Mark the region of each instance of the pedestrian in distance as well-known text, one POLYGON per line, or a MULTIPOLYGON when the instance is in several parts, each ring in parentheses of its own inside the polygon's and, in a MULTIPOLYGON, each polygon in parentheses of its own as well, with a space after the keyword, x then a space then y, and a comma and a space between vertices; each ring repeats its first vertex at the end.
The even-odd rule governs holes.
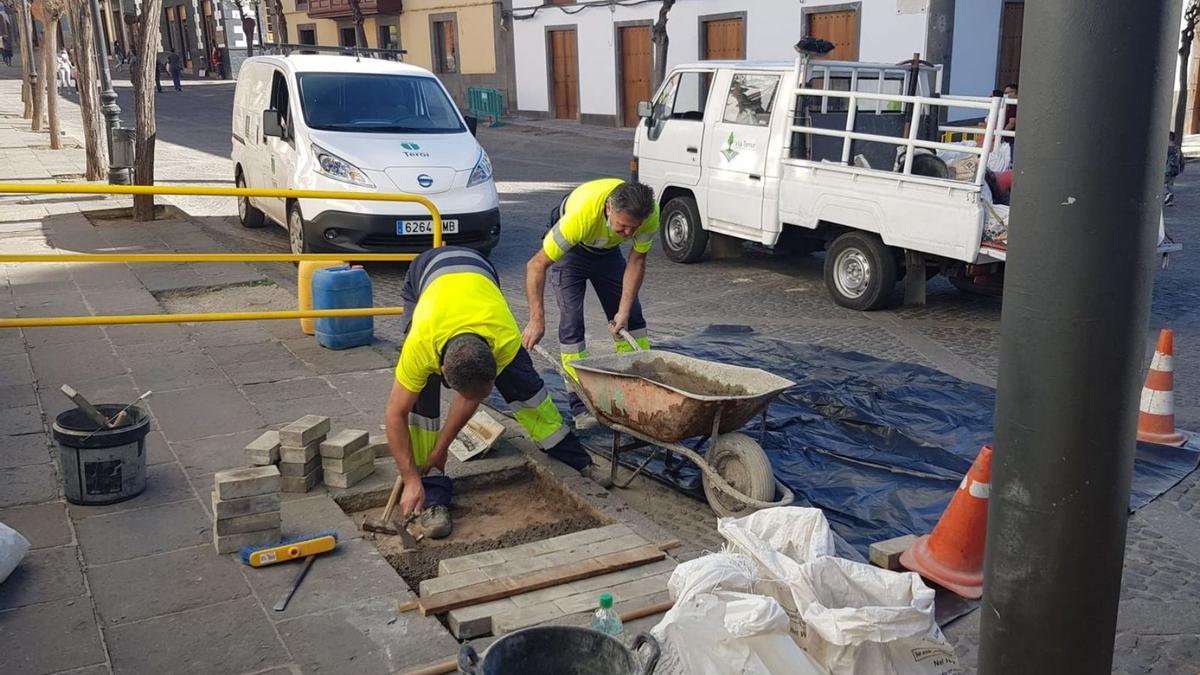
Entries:
POLYGON ((58 55, 57 60, 57 85, 60 94, 65 94, 73 85, 74 81, 72 75, 72 64, 66 49, 62 49, 58 55))
MULTIPOLYGON (((548 274, 559 309, 558 339, 560 344, 562 367, 569 377, 576 378, 572 362, 588 356, 585 339, 584 301, 587 284, 591 283, 609 322, 609 329, 618 353, 635 350, 621 335, 627 330, 643 350, 650 347, 638 294, 644 278, 646 258, 659 227, 659 208, 652 189, 642 184, 609 177, 584 183, 574 190, 552 211, 550 225, 540 248, 529 261, 526 268, 526 286, 530 317, 523 333, 523 345, 530 350, 543 338, 545 328, 543 295, 548 274), (628 240, 633 242, 627 262, 619 247, 628 240)), ((595 421, 580 398, 572 391, 568 399, 576 430, 595 426, 595 421)))
POLYGON ((1164 206, 1172 206, 1174 201, 1173 184, 1177 176, 1183 172, 1185 165, 1185 161, 1183 156, 1176 144, 1176 138, 1174 132, 1170 132, 1167 153, 1166 167, 1164 181, 1164 206))
POLYGON ((9 36, 6 34, 0 34, 0 56, 6 66, 12 66, 12 55, 11 42, 9 36))
POLYGON ((115 41, 113 47, 113 51, 119 65, 126 65, 127 59, 127 55, 124 47, 120 41, 115 41))
POLYGON ((172 48, 167 56, 167 64, 173 83, 174 89, 177 93, 181 91, 181 85, 180 76, 183 68, 181 56, 172 48))
POLYGON ((163 92, 161 81, 161 76, 164 66, 161 58, 156 57, 155 62, 155 82, 156 90, 159 94, 163 92))

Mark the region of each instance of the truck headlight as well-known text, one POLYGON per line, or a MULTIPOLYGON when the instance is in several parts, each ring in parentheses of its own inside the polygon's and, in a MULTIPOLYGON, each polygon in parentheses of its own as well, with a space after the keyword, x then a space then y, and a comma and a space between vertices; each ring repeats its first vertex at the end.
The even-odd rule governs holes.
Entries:
POLYGON ((472 187, 492 179, 493 175, 493 169, 486 151, 481 151, 480 157, 472 171, 467 187, 472 187))
POLYGON ((315 170, 320 174, 338 181, 369 188, 375 188, 374 184, 363 171, 354 165, 314 144, 312 148, 316 161, 315 170))

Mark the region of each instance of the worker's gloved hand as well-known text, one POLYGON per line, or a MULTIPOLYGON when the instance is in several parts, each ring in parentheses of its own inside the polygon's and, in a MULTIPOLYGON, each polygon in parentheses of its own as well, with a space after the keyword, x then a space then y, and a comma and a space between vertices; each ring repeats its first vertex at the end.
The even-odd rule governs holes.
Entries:
POLYGON ((542 321, 531 319, 527 324, 522 334, 522 345, 528 350, 532 350, 541 340, 544 336, 545 330, 544 320, 542 321))
POLYGON ((402 516, 407 516, 415 513, 419 513, 423 510, 425 501, 425 494, 421 478, 418 474, 411 477, 405 477, 399 502, 400 511, 402 516))

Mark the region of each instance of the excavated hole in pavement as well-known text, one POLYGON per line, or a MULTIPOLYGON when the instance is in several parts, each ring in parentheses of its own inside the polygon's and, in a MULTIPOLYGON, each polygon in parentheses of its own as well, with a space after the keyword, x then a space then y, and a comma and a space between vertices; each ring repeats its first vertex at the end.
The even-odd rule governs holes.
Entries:
MULTIPOLYGON (((400 537, 374 533, 367 536, 415 592, 421 581, 438 576, 438 561, 485 551, 501 549, 609 524, 609 520, 580 500, 552 478, 526 467, 499 480, 485 480, 476 485, 463 485, 463 480, 457 481, 451 510, 455 529, 450 536, 442 540, 421 539, 414 551, 404 552, 400 537)), ((381 517, 390 489, 337 500, 339 505, 359 525, 367 516, 381 517)))

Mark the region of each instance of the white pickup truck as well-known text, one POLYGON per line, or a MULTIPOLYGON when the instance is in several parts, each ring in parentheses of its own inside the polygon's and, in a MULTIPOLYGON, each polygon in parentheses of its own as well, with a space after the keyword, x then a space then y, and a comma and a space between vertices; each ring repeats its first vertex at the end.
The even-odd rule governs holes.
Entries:
MULTIPOLYGON (((811 60, 803 51, 794 63, 704 62, 674 67, 651 101, 638 106, 642 120, 635 132, 634 178, 652 187, 662 203, 662 247, 671 260, 688 264, 704 257, 710 233, 793 251, 826 250, 823 277, 835 303, 858 310, 880 309, 890 303, 898 280, 905 278, 905 302, 923 303, 926 279, 940 272, 965 291, 996 292, 1000 288, 1006 256, 1007 206, 995 203, 983 148, 998 147, 997 137, 1013 137, 1015 132, 1003 131, 1004 112, 1016 99, 935 95, 941 88, 941 67, 927 64, 881 64, 811 60), (961 128, 938 125, 951 108, 957 116, 983 118, 979 127, 961 128), (983 145, 942 142, 948 132, 983 135, 983 145), (974 159, 952 172, 938 154, 974 159), (909 269, 921 269, 923 274, 907 275, 909 269)), ((1178 245, 1159 245, 1164 254, 1178 245)))

